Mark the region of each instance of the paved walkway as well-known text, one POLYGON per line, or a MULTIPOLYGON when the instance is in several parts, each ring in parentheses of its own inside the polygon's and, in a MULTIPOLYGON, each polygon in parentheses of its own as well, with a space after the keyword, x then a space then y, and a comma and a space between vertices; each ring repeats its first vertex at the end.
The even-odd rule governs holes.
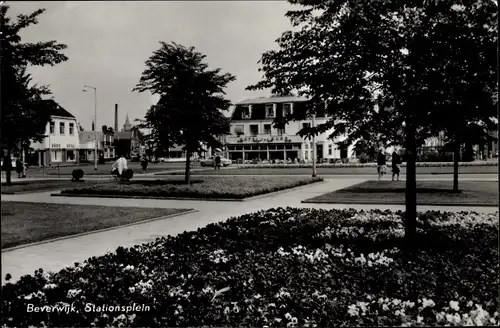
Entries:
MULTIPOLYGON (((317 175, 323 177, 330 179, 344 179, 353 180, 351 179, 374 180, 378 177, 374 174, 319 174, 317 175)), ((459 181, 498 181, 498 174, 460 174, 459 181)), ((148 173, 146 174, 135 174, 133 180, 147 180, 170 179, 174 178, 179 179, 184 177, 180 175, 155 175, 155 173, 148 173)), ((442 180, 448 181, 453 179, 453 174, 417 174, 417 181, 442 180)), ((70 176, 63 176, 58 178, 57 176, 29 177, 22 179, 12 176, 12 182, 25 181, 61 180, 69 180, 70 176)), ((221 174, 220 177, 237 176, 267 176, 272 177, 285 176, 310 177, 310 174, 298 175, 294 174, 268 175, 238 175, 221 174)), ((108 175, 86 175, 83 180, 114 180, 108 175)), ((400 180, 405 181, 407 175, 400 175, 400 180)), ((218 174, 210 173, 208 174, 204 174, 203 176, 217 176, 218 174)), ((391 176, 384 176, 383 180, 391 180, 391 176)), ((192 175, 192 178, 196 178, 203 177, 201 175, 192 175)), ((2 176, 1 181, 3 184, 5 181, 5 177, 2 176)), ((185 171, 168 171, 171 172, 177 172, 182 173, 185 171)))
MULTIPOLYGON (((2 285, 6 273, 11 273, 14 282, 23 274, 32 274, 35 270, 42 268, 46 271, 57 271, 78 262, 82 262, 90 257, 103 255, 108 252, 114 252, 118 246, 130 247, 134 245, 152 241, 158 237, 168 235, 175 235, 182 232, 195 230, 208 224, 223 221, 229 218, 269 208, 286 206, 331 209, 336 208, 341 209, 346 208, 365 209, 380 208, 394 210, 404 210, 404 206, 396 205, 310 204, 301 204, 302 200, 349 186, 367 180, 350 176, 350 179, 328 179, 323 183, 302 187, 288 192, 276 194, 244 202, 186 201, 174 200, 122 199, 78 198, 51 197, 49 192, 15 195, 2 195, 2 201, 16 201, 94 205, 133 207, 178 208, 195 208, 198 212, 175 217, 117 229, 28 247, 2 253, 2 285)), ((498 209, 493 207, 482 208, 419 206, 419 211, 436 210, 494 212, 498 209)))

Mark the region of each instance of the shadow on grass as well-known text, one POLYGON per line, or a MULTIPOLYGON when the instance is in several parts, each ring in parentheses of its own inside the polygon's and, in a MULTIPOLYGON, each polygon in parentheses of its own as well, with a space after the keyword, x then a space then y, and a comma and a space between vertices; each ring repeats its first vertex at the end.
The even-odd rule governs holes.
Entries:
MULTIPOLYGON (((407 188, 368 188, 354 187, 348 189, 342 190, 338 190, 337 193, 405 193, 407 188)), ((447 188, 417 188, 417 193, 437 194, 444 193, 454 194, 458 194, 462 193, 462 190, 455 191, 451 189, 447 188)))

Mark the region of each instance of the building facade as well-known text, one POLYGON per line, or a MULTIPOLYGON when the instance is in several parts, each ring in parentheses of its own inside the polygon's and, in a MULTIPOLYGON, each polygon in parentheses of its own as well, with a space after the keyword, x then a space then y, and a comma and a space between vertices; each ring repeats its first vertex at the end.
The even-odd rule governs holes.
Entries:
POLYGON ((78 156, 79 150, 79 137, 77 120, 73 115, 63 108, 53 100, 46 100, 52 104, 51 116, 51 120, 47 125, 45 132, 46 136, 42 142, 31 143, 31 146, 36 152, 38 156, 38 166, 48 166, 66 163, 77 163, 79 160, 78 156))
MULTIPOLYGON (((319 162, 328 162, 355 157, 353 145, 341 150, 335 143, 343 139, 329 140, 328 137, 333 130, 329 130, 315 138, 315 146, 311 139, 300 137, 297 133, 303 128, 312 125, 312 119, 305 114, 310 102, 304 98, 291 96, 289 97, 275 97, 251 99, 236 104, 231 120, 230 135, 225 137, 227 153, 230 160, 252 160, 256 159, 265 160, 297 160, 308 162, 312 160, 314 147, 316 147, 316 157, 319 162), (290 122, 281 129, 273 127, 273 122, 281 120, 288 114, 294 114, 299 120, 290 122)), ((319 110, 315 119, 315 126, 324 123, 329 119, 319 110)))
MULTIPOLYGON (((85 161, 95 161, 95 143, 96 133, 93 131, 84 131, 79 133, 80 147, 79 145, 80 151, 79 152, 80 160, 85 161)), ((109 132, 97 131, 98 147, 98 158, 101 156, 106 160, 115 158, 114 132, 107 133, 109 132)))

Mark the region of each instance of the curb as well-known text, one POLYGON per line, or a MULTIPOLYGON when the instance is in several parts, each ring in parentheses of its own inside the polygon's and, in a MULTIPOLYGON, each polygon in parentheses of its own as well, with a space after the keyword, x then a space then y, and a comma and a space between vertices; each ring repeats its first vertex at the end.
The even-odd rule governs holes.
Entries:
MULTIPOLYGON (((399 205, 404 206, 405 202, 390 201, 382 202, 378 202, 367 200, 362 202, 358 202, 338 201, 340 202, 314 201, 304 200, 300 203, 307 204, 321 204, 344 205, 350 205, 348 204, 357 205, 399 205)), ((497 207, 500 205, 496 204, 492 205, 491 203, 462 204, 460 203, 419 203, 417 200, 417 206, 446 206, 469 207, 473 208, 476 207, 497 207)))
POLYGON ((170 218, 183 215, 199 212, 199 211, 194 209, 190 209, 187 211, 181 212, 159 217, 149 219, 137 222, 134 222, 122 225, 100 229, 98 230, 89 231, 71 235, 54 238, 36 242, 16 246, 7 248, 2 248, 1 253, 5 253, 13 251, 20 249, 39 245, 58 241, 68 239, 75 238, 91 234, 109 231, 132 226, 170 218))
POLYGON ((310 187, 311 185, 315 185, 328 182, 329 181, 323 180, 302 185, 291 188, 288 188, 268 193, 252 196, 245 198, 238 199, 232 198, 200 198, 178 197, 145 196, 117 195, 110 195, 88 194, 51 194, 51 196, 56 197, 74 197, 91 198, 95 198, 136 199, 145 199, 168 200, 191 201, 214 201, 237 202, 243 202, 266 197, 294 191, 301 188, 310 187))

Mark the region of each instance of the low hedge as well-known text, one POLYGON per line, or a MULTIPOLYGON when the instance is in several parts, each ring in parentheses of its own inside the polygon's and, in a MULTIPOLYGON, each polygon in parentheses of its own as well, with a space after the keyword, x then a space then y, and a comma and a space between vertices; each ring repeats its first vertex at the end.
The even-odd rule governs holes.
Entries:
POLYGON ((169 327, 180 326, 274 326, 278 327, 395 326, 493 325, 499 324, 498 275, 498 214, 428 212, 419 214, 416 248, 411 257, 398 249, 403 237, 402 212, 276 208, 235 218, 194 231, 158 239, 153 242, 128 248, 118 248, 116 252, 92 258, 56 273, 46 274, 41 269, 32 276, 24 276, 18 282, 2 287, 2 327, 24 326, 115 326, 169 327), (25 312, 29 304, 55 306, 73 306, 76 312, 66 313, 25 312), (129 306, 135 303, 139 310, 127 312, 126 307, 110 312, 109 306, 129 306), (107 311, 84 311, 94 306, 107 307, 107 311))
MULTIPOLYGON (((304 164, 246 164, 236 165, 237 167, 246 168, 312 168, 312 163, 306 163, 304 164)), ((334 164, 316 164, 316 168, 347 168, 351 167, 355 168, 372 167, 377 167, 377 163, 336 163, 334 164)), ((451 167, 455 164, 452 162, 417 162, 415 167, 451 167)), ((498 166, 498 162, 486 162, 459 162, 459 167, 484 166, 498 166)), ((402 162, 401 167, 405 167, 408 165, 402 162)), ((390 161, 386 164, 390 166, 390 161)))
POLYGON ((151 184, 146 181, 144 183, 138 182, 134 182, 130 184, 117 184, 113 183, 88 186, 83 186, 79 188, 66 189, 61 192, 62 194, 97 195, 139 196, 146 197, 172 197, 195 198, 208 198, 243 199, 249 197, 273 192, 318 182, 323 181, 323 178, 318 177, 312 178, 307 178, 295 176, 277 177, 257 177, 243 176, 233 177, 223 176, 215 177, 204 177, 202 182, 189 185, 181 185, 167 181, 163 184, 151 184))

